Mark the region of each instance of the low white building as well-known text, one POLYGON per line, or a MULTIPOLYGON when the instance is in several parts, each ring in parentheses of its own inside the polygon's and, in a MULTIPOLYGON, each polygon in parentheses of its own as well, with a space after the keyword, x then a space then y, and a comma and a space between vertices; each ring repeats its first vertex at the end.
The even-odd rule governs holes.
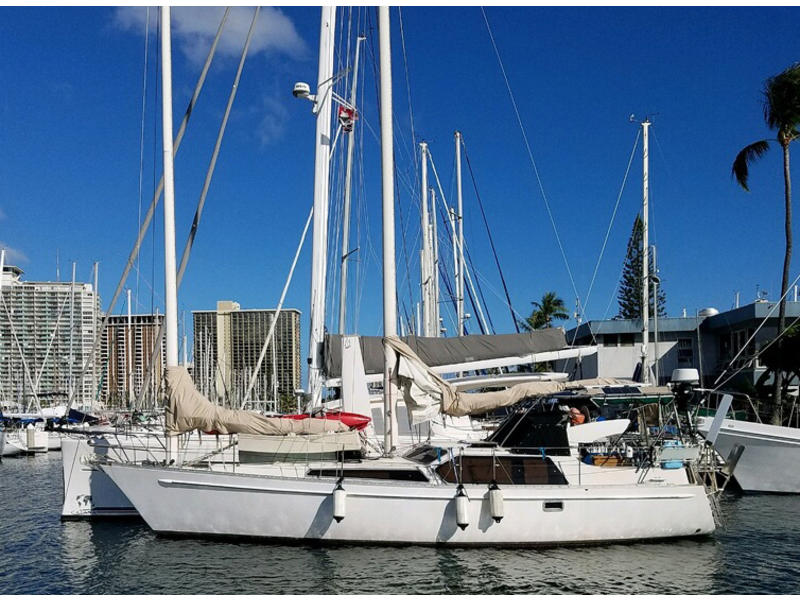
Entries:
MULTIPOLYGON (((757 357, 757 352, 776 336, 778 317, 774 302, 758 301, 741 307, 722 312, 711 309, 700 311, 697 317, 664 317, 657 320, 658 335, 656 337, 654 320, 650 319, 649 343, 647 352, 651 381, 663 384, 669 381, 673 370, 677 368, 697 368, 705 385, 713 385, 720 376, 735 385, 752 386, 766 370, 757 357)), ((557 362, 555 367, 578 377, 635 377, 642 357, 642 324, 640 319, 612 319, 584 323, 566 333, 567 341, 575 345, 598 345, 597 354, 584 358, 579 365, 575 359, 557 362)), ((787 302, 787 325, 800 315, 800 302, 787 302)))

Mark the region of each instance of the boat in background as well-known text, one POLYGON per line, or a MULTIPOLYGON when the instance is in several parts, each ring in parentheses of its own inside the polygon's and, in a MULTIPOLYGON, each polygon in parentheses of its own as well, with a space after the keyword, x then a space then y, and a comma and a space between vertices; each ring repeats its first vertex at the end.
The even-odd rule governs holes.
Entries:
MULTIPOLYGON (((743 491, 750 492, 800 493, 800 428, 774 425, 744 420, 724 418, 718 428, 713 446, 723 456, 736 456, 735 479, 743 491)), ((697 417, 697 428, 700 433, 707 436, 714 431, 711 416, 697 417)), ((726 409, 726 416, 730 414, 726 409)))
MULTIPOLYGON (((63 503, 61 513, 61 520, 78 520, 82 519, 137 516, 138 512, 123 493, 96 465, 98 460, 116 460, 152 464, 163 464, 167 457, 165 436, 151 431, 127 429, 90 436, 73 434, 66 437, 62 443, 63 503)), ((212 462, 224 462, 233 463, 238 461, 235 436, 208 435, 197 432, 183 437, 179 444, 181 461, 205 468, 212 462)))

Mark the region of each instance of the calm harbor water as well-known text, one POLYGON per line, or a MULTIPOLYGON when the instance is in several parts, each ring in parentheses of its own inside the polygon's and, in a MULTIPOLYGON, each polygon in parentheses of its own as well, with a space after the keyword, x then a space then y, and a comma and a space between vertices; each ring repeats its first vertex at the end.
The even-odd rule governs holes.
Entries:
POLYGON ((788 594, 800 592, 800 497, 777 495, 727 495, 721 500, 726 526, 707 539, 656 543, 531 550, 511 549, 443 549, 424 547, 385 548, 360 546, 330 547, 287 546, 156 537, 142 521, 108 522, 60 522, 61 490, 61 455, 56 452, 35 457, 6 459, 0 466, 0 594, 67 593, 161 594, 180 593, 286 594, 371 593, 441 594, 584 593, 756 593, 788 594))

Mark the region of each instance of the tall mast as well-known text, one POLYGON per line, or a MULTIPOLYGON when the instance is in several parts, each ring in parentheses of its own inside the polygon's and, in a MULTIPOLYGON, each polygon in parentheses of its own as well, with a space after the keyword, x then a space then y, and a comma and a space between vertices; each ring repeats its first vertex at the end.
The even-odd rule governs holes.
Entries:
POLYGON ((428 337, 433 336, 431 322, 432 317, 431 302, 431 290, 432 286, 430 266, 429 222, 428 205, 427 196, 428 192, 427 171, 427 143, 421 141, 420 145, 421 161, 421 197, 420 201, 421 211, 421 240, 422 244, 420 268, 422 311, 422 335, 428 337))
POLYGON ((162 18, 161 38, 162 54, 162 134, 164 185, 164 219, 165 309, 166 366, 171 367, 178 366, 178 330, 175 240, 173 145, 172 96, 170 14, 170 6, 161 8, 162 18))
POLYGON ((458 250, 457 254, 458 258, 456 270, 458 336, 462 336, 464 332, 464 264, 463 237, 463 209, 462 186, 461 161, 461 132, 455 131, 456 157, 456 177, 458 212, 457 216, 458 224, 458 235, 457 240, 458 250))
POLYGON ((75 293, 76 271, 76 264, 74 260, 72 263, 72 274, 70 288, 70 316, 69 329, 70 333, 69 342, 69 368, 68 375, 69 397, 71 398, 73 394, 73 387, 75 386, 74 375, 74 346, 73 342, 74 338, 74 329, 75 325, 74 321, 75 311, 75 293))
POLYGON ((650 122, 646 117, 642 123, 643 135, 643 214, 642 218, 643 226, 642 253, 642 344, 641 357, 642 371, 642 382, 649 383, 648 358, 649 332, 649 223, 648 219, 649 209, 649 172, 649 138, 648 138, 650 122))
POLYGON ((430 188, 431 208, 431 235, 432 257, 431 273, 432 277, 432 288, 431 292, 432 300, 432 313, 433 331, 432 333, 433 337, 440 337, 439 288, 439 273, 438 266, 439 262, 438 243, 436 197, 433 187, 430 188))
MULTIPOLYGON (((395 247, 393 131, 390 22, 389 6, 379 6, 380 101, 382 184, 383 260, 383 313, 384 337, 395 337, 397 333, 396 282, 395 247)), ((391 384, 391 371, 394 361, 394 352, 384 345, 384 454, 389 455, 393 453, 398 441, 397 422, 395 407, 396 403, 391 384)))
POLYGON ((309 371, 308 386, 310 397, 310 406, 315 407, 321 405, 322 383, 322 349, 324 336, 327 240, 329 189, 329 171, 332 82, 335 18, 335 7, 323 5, 321 15, 318 83, 315 109, 317 117, 316 130, 315 170, 312 247, 311 314, 309 349, 309 371))
MULTIPOLYGON (((93 317, 92 322, 92 338, 94 341, 97 337, 98 307, 99 303, 98 282, 98 262, 95 260, 93 267, 93 302, 92 313, 93 317)), ((97 394, 97 388, 98 384, 97 377, 97 360, 92 356, 92 391, 90 404, 92 409, 94 409, 94 401, 97 394)))
MULTIPOLYGON (((342 248, 341 269, 339 320, 339 333, 343 335, 346 331, 346 309, 347 279, 349 247, 349 234, 350 222, 352 165, 355 143, 355 132, 349 132, 345 179, 345 192, 343 214, 342 248)), ((356 43, 351 92, 349 101, 351 106, 356 107, 356 98, 359 67, 360 43, 366 39, 364 36, 359 36, 356 43)))
MULTIPOLYGON (((166 367, 178 367, 178 330, 174 206, 173 134, 172 117, 171 37, 170 6, 161 8, 162 108, 162 136, 164 192, 164 255, 165 277, 165 329, 166 367)), ((168 465, 171 461, 179 461, 178 448, 178 437, 168 435, 166 456, 168 465)))

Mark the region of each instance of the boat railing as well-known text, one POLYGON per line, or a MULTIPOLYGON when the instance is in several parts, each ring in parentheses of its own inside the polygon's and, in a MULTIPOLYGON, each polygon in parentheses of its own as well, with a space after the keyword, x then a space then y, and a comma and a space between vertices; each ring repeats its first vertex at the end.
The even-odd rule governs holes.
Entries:
MULTIPOLYGON (((743 406, 753 417, 757 422, 762 423, 758 408, 748 394, 740 392, 701 388, 696 388, 695 392, 702 394, 701 399, 696 408, 693 417, 695 421, 700 412, 703 408, 717 410, 722 399, 726 395, 732 396, 734 400, 739 406, 743 406)), ((737 419, 737 414, 741 409, 737 410, 732 403, 725 418, 737 419)))
MULTIPOLYGON (((634 468, 638 474, 637 483, 644 483, 652 468, 657 467, 669 469, 690 468, 697 472, 708 458, 704 453, 704 445, 676 440, 661 440, 659 444, 642 445, 630 444, 620 441, 581 443, 577 447, 551 446, 521 446, 506 448, 494 446, 485 446, 488 451, 483 455, 492 457, 492 479, 495 479, 496 469, 500 468, 508 479, 513 479, 501 458, 550 458, 554 467, 558 469, 566 476, 565 466, 577 463, 577 484, 582 485, 587 465, 609 468, 608 473, 612 473, 612 469, 618 467, 634 468)), ((433 464, 442 464, 447 461, 457 462, 458 466, 456 477, 457 481, 462 481, 464 456, 482 456, 474 453, 476 446, 468 448, 461 446, 444 448, 433 464)), ((594 479, 604 471, 590 470, 594 479)), ((575 471, 570 471, 570 475, 575 475, 575 471)))

